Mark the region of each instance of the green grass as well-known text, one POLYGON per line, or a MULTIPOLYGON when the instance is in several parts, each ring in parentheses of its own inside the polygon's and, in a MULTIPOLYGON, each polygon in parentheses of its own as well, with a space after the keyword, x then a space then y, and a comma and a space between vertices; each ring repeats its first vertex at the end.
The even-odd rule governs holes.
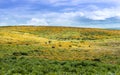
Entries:
POLYGON ((120 74, 119 69, 120 71, 120 66, 118 65, 105 64, 100 62, 90 61, 63 61, 47 60, 32 58, 30 59, 22 57, 17 58, 15 57, 5 57, 4 59, 0 59, 1 63, 0 61, 1 66, 0 64, 0 69, 1 75, 97 75, 95 74, 102 75, 118 75, 120 74))

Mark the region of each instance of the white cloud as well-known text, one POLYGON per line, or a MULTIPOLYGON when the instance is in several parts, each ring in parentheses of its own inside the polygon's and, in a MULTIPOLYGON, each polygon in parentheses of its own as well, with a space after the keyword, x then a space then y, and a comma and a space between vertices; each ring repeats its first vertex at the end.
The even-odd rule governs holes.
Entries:
POLYGON ((27 21, 28 22, 24 25, 48 25, 48 24, 45 19, 33 18, 31 20, 27 21))
POLYGON ((80 17, 84 16, 84 13, 80 12, 66 12, 68 13, 63 13, 58 17, 60 18, 69 19, 73 19, 75 17, 80 17))
POLYGON ((109 8, 99 9, 95 8, 97 9, 93 11, 89 11, 85 10, 87 11, 82 11, 68 12, 59 13, 55 13, 43 14, 45 15, 44 18, 52 20, 50 19, 54 19, 55 21, 59 21, 63 22, 64 21, 65 23, 65 20, 67 24, 68 21, 72 22, 70 21, 75 21, 76 23, 75 19, 78 18, 84 18, 82 17, 87 18, 93 20, 105 20, 109 18, 113 18, 114 17, 119 19, 120 17, 120 8, 118 7, 114 8, 109 8))
POLYGON ((0 22, 0 26, 6 26, 8 24, 4 22, 2 22, 1 24, 0 22))
POLYGON ((120 17, 120 8, 107 8, 103 9, 99 9, 94 11, 88 12, 89 11, 85 12, 85 17, 93 20, 106 20, 108 18, 116 17, 120 17))

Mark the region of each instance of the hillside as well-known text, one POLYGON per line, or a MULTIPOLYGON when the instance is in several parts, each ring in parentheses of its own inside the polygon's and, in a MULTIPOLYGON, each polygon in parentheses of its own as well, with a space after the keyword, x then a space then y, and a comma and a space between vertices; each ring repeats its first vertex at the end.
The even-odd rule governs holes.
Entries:
POLYGON ((86 75, 91 74, 99 74, 99 70, 104 75, 109 73, 114 74, 120 74, 119 69, 120 71, 120 54, 120 30, 112 30, 93 28, 86 28, 66 27, 59 27, 39 26, 8 26, 4 27, 0 27, 0 64, 4 64, 0 66, 1 75, 2 74, 3 75, 7 73, 11 75, 15 73, 16 74, 22 75, 24 74, 28 75, 30 73, 28 72, 30 68, 25 71, 22 68, 28 68, 24 66, 31 64, 34 65, 32 69, 30 75, 46 75, 64 75, 62 74, 69 75, 73 75, 73 74, 77 75, 81 74, 85 74, 84 72, 86 71, 86 75), (44 68, 45 74, 42 69, 42 74, 39 73, 39 71, 40 67, 37 67, 37 63, 38 61, 38 65, 42 64, 42 68, 45 62, 48 66, 45 67, 45 70, 44 68), (64 66, 68 66, 67 68, 68 68, 67 70, 61 70, 66 68, 60 64, 62 63, 66 65, 64 66), (58 70, 51 71, 51 67, 53 67, 53 65, 57 67, 54 68, 58 70), (16 63, 12 69, 10 69, 11 66, 15 61, 16 63), (22 73, 16 70, 17 69, 21 67, 22 73), (89 70, 83 66, 85 64, 87 64, 86 67, 89 67, 89 70), (75 62, 79 67, 75 68, 75 62), (69 67, 71 64, 74 64, 74 66, 69 67), (48 67, 50 71, 49 70, 48 72, 46 67, 48 67), (68 69, 71 68, 76 70, 70 70, 68 69), (37 71, 36 74, 32 72, 37 71), (79 68, 81 64, 82 64, 81 68, 79 68), (96 65, 98 66, 90 66, 92 65, 96 65), (33 62, 35 60, 34 64, 32 64, 33 62), (23 66, 19 66, 23 64, 23 66), (94 69, 91 68, 94 67, 94 69), (109 71, 108 69, 109 66, 109 71), (60 73, 57 72, 59 71, 60 73))

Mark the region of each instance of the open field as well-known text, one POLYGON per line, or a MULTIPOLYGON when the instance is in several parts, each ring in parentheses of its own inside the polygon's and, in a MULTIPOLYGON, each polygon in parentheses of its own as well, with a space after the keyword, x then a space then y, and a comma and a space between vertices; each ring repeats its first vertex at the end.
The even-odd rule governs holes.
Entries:
POLYGON ((11 27, 7 26, 9 27, 0 27, 0 75, 120 75, 120 30, 109 30, 105 29, 89 28, 83 28, 63 27, 58 27, 38 26, 15 26, 11 27))

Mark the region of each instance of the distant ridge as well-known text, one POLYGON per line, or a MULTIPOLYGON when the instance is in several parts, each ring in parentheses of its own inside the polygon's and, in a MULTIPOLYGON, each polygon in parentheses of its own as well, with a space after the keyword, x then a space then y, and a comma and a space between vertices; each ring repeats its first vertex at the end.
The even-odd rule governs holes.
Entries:
POLYGON ((36 26, 32 25, 29 25, 25 26, 27 25, 23 25, 17 26, 18 25, 12 26, 8 26, 10 25, 6 26, 0 26, 1 27, 58 27, 63 28, 61 27, 66 28, 80 28, 87 29, 85 28, 94 29, 107 29, 105 28, 101 28, 97 27, 99 28, 95 27, 81 27, 77 26, 79 27, 75 26, 50 26, 40 25, 36 26))
POLYGON ((114 30, 120 30, 120 27, 116 28, 109 28, 107 29, 114 30))

